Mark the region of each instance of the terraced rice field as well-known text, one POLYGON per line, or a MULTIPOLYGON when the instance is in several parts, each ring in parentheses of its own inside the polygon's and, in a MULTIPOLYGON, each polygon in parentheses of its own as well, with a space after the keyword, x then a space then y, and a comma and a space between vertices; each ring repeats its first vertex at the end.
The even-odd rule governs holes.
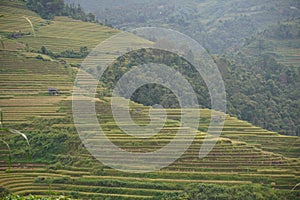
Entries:
MULTIPOLYGON (((59 53, 66 50, 70 50, 79 51, 80 47, 86 46, 90 51, 104 40, 119 32, 118 30, 92 23, 82 22, 78 20, 74 20, 67 17, 57 17, 51 21, 42 19, 35 13, 26 9, 24 3, 18 1, 12 2, 8 0, 0 1, 0 14, 1 18, 0 23, 0 32, 5 34, 18 33, 18 32, 26 34, 25 35, 15 40, 8 39, 1 37, 4 45, 0 45, 0 49, 14 51, 24 51, 26 44, 30 50, 39 51, 43 45, 49 50, 56 53, 59 53), (34 30, 32 28, 26 17, 32 22, 34 30)), ((68 63, 80 64, 83 59, 66 59, 68 63)))
MULTIPOLYGON (((279 58, 279 62, 287 66, 292 66, 299 67, 300 57, 299 48, 279 48, 277 51, 278 54, 281 55, 283 55, 279 58)), ((292 43, 299 44, 300 42, 299 38, 298 40, 293 41, 289 41, 292 43)))
MULTIPOLYGON (((86 23, 65 17, 58 17, 52 21, 42 19, 35 13, 26 9, 25 4, 19 1, 11 1, 5 0, 0 2, 0 13, 1 17, 0 24, 0 32, 4 34, 8 34, 20 32, 28 35, 15 39, 0 38, 4 45, 0 45, 1 66, 0 71, 0 106, 3 112, 4 118, 4 124, 27 123, 32 116, 46 117, 50 118, 57 117, 63 117, 65 113, 56 113, 59 108, 56 104, 62 100, 70 96, 73 85, 73 69, 63 65, 45 55, 42 56, 50 61, 37 60, 35 57, 40 54, 25 51, 26 43, 31 50, 39 51, 43 46, 54 52, 59 52, 69 50, 79 51, 80 47, 85 46, 91 49, 107 38, 119 32, 117 30, 91 23, 86 23), (48 88, 56 88, 61 92, 59 96, 48 96, 48 88), (24 17, 28 18, 32 23, 34 27, 34 32, 30 24, 24 17)), ((66 59, 67 63, 80 64, 83 59, 74 59, 70 58, 66 59)))
MULTIPOLYGON (((183 189, 183 184, 188 183, 244 184, 258 183, 274 187, 274 188, 289 191, 299 182, 299 148, 300 140, 296 137, 281 136, 276 133, 267 131, 227 115, 223 134, 211 152, 204 159, 199 159, 199 150, 206 134, 205 132, 196 131, 196 138, 187 151, 175 162, 169 166, 157 172, 145 173, 140 174, 120 172, 105 166, 100 175, 93 175, 91 168, 65 166, 60 169, 48 169, 44 166, 28 166, 19 167, 16 163, 9 174, 1 171, 2 185, 17 194, 29 194, 78 195, 82 198, 89 198, 112 197, 119 199, 154 199, 160 195, 171 192, 177 192, 183 189), (292 141, 294 145, 289 145, 289 152, 281 149, 292 141)), ((160 134, 145 142, 139 139, 131 140, 129 136, 120 131, 114 122, 108 103, 99 101, 96 106, 100 123, 107 136, 116 144, 129 151, 149 152, 163 146, 165 142, 173 139, 171 128, 178 126, 176 120, 179 115, 179 109, 171 109, 166 111, 171 114, 169 121, 160 134)), ((134 118, 141 123, 147 124, 148 108, 133 103, 130 107, 134 110, 141 110, 138 114, 133 113, 134 118)), ((206 109, 200 109, 201 119, 200 127, 205 128, 208 124, 211 111, 206 109)), ((55 129, 62 130, 66 127, 74 128, 74 124, 64 124, 64 119, 60 122, 53 125, 55 129)), ((70 100, 64 100, 62 105, 67 116, 71 113, 70 100)), ((7 167, 7 163, 2 163, 3 170, 7 167)), ((107 159, 123 159, 116 156, 107 159)), ((90 158, 89 154, 79 156, 90 158)), ((297 187, 294 192, 300 192, 297 187)))
MULTIPOLYGON (((126 173, 104 167, 100 175, 93 175, 91 168, 69 167, 62 167, 62 169, 47 169, 46 166, 40 165, 14 164, 10 174, 4 171, 0 173, 2 186, 17 194, 67 195, 71 196, 77 195, 83 198, 115 197, 117 199, 153 199, 162 194, 179 191, 183 189, 183 184, 188 183, 244 184, 257 183, 267 185, 284 190, 290 190, 299 182, 299 152, 292 157, 284 156, 281 154, 263 150, 256 146, 246 143, 238 140, 230 139, 231 135, 223 135, 208 156, 202 159, 198 158, 199 150, 204 137, 206 133, 201 132, 197 132, 197 136, 190 148, 174 163, 158 172, 140 174, 132 173, 126 173)), ((115 128, 111 128, 111 120, 108 114, 103 114, 106 122, 102 122, 100 126, 110 125, 110 129, 106 132, 111 139, 128 150, 134 151, 140 148, 144 148, 149 151, 157 148, 157 143, 137 146, 138 142, 131 141, 131 145, 127 143, 126 136, 115 128)), ((265 137, 268 132, 253 126, 249 125, 245 131, 239 130, 236 134, 251 136, 251 127, 255 133, 252 137, 265 137)), ((245 126, 245 123, 228 116, 226 123, 225 128, 229 128, 234 123, 241 126, 245 126)), ((171 140, 168 134, 155 139, 158 143, 162 140, 171 140)), ((268 137, 275 142, 279 135, 275 133, 269 133, 268 137)), ((73 125, 62 123, 52 126, 58 129, 73 125)), ((7 164, 2 161, 1 166, 2 169, 7 169, 7 164)), ((300 142, 297 138, 290 138, 295 140, 298 148, 300 142)), ((204 113, 208 113, 208 110, 199 110, 204 113)), ((114 156, 112 159, 123 159, 114 156)), ((293 192, 299 192, 298 188, 293 192)), ((80 155, 84 157, 90 155, 80 155)), ((174 113, 175 109, 170 111, 174 113)))
MULTIPOLYGON (((205 158, 199 159, 199 150, 205 138, 212 110, 204 109, 199 109, 200 116, 199 129, 194 131, 196 135, 195 139, 186 152, 171 165, 156 172, 146 173, 126 173, 103 166, 87 152, 81 154, 67 155, 55 155, 63 159, 92 160, 94 165, 104 169, 95 174, 94 170, 89 167, 70 165, 53 166, 42 162, 28 163, 21 161, 14 161, 9 172, 8 167, 8 152, 5 145, 1 142, 0 151, 0 187, 8 189, 11 193, 23 195, 33 194, 57 196, 61 194, 77 198, 143 199, 159 199, 160 194, 175 193, 183 190, 186 183, 245 184, 258 183, 282 190, 290 191, 300 180, 299 158, 300 154, 300 139, 296 137, 283 136, 254 126, 249 123, 227 115, 222 134, 212 151, 205 158)), ((0 55, 1 59, 0 78, 0 106, 3 111, 5 126, 12 127, 16 124, 31 124, 33 119, 39 118, 49 121, 54 131, 65 132, 74 136, 78 135, 70 118, 72 114, 71 101, 72 84, 74 77, 71 69, 55 61, 45 61, 32 58, 26 58, 22 49, 11 46, 10 50, 1 48, 0 55), (49 87, 55 87, 61 92, 59 96, 48 96, 49 87)), ((117 31, 108 28, 92 24, 85 24, 59 16, 53 23, 36 27, 36 38, 31 35, 16 40, 4 40, 5 44, 23 44, 28 43, 31 48, 38 49, 43 45, 53 51, 61 51, 67 48, 79 49, 83 44, 91 48, 117 31), (85 32, 88 26, 95 32, 85 32)), ((111 112, 109 98, 95 100, 98 120, 107 137, 115 144, 128 151, 135 152, 149 152, 160 148, 171 141, 178 130, 181 109, 167 109, 168 119, 163 128, 160 132, 148 140, 135 138, 125 134, 118 128, 111 112)), ((7 1, 1 1, 0 6, 4 21, 0 21, 1 31, 8 32, 18 31, 29 32, 28 24, 22 19, 23 15, 30 16, 34 24, 47 23, 31 12, 22 10, 22 5, 14 4, 13 8, 7 1)), ((141 125, 147 125, 149 121, 149 108, 135 103, 130 103, 131 114, 135 122, 141 125)), ((122 159, 122 157, 108 155, 107 159, 122 159)), ((300 188, 296 187, 293 192, 300 194, 300 188)), ((66 62, 81 62, 71 59, 66 62)), ((85 126, 93 126, 92 123, 85 126)))
POLYGON ((32 35, 32 29, 29 23, 24 17, 29 17, 33 24, 36 25, 41 24, 46 22, 46 20, 41 19, 37 14, 26 9, 24 4, 19 2, 20 1, 14 1, 4 0, 0 2, 0 12, 1 18, 0 22, 1 32, 3 32, 12 33, 21 31, 23 33, 31 33, 32 35))
POLYGON ((94 48, 97 45, 102 41, 114 34, 116 34, 118 31, 110 28, 90 23, 81 22, 77 20, 73 20, 66 17, 56 17, 54 21, 50 24, 45 26, 41 26, 38 30, 35 37, 24 37, 19 39, 18 41, 27 44, 34 49, 40 49, 42 45, 48 49, 56 53, 64 51, 67 49, 79 51, 80 47, 86 46, 90 49, 94 48))
POLYGON ((51 117, 56 116, 64 116, 64 113, 57 113, 58 108, 55 104, 69 96, 72 89, 72 79, 69 73, 71 73, 61 65, 57 63, 45 61, 40 61, 34 58, 28 59, 17 54, 17 53, 5 51, 0 52, 1 57, 0 92, 0 105, 3 112, 4 124, 23 123, 27 121, 34 116, 47 116, 51 117), (48 92, 48 88, 56 88, 60 91, 60 96, 49 96, 48 92))

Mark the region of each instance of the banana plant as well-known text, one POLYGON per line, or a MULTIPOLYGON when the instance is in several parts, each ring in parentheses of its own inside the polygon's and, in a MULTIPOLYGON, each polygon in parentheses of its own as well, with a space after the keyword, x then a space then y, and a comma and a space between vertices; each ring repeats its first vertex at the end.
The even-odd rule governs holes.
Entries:
POLYGON ((291 191, 294 191, 299 185, 300 187, 300 183, 297 184, 293 187, 291 191))
MULTIPOLYGON (((27 153, 27 162, 31 161, 30 160, 30 158, 31 152, 30 145, 27 135, 17 130, 9 128, 4 128, 3 121, 3 114, 1 108, 0 110, 0 131, 5 132, 9 132, 15 134, 17 134, 23 137, 26 141, 29 148, 29 151, 27 153)), ((11 164, 12 158, 11 154, 11 150, 10 146, 7 142, 0 138, 0 141, 4 143, 7 147, 9 152, 8 167, 8 173, 10 173, 11 164)))
POLYGON ((13 129, 8 129, 9 132, 20 135, 25 139, 29 148, 29 150, 27 154, 27 162, 31 161, 30 160, 30 155, 31 153, 30 148, 30 144, 28 139, 26 135, 26 134, 23 133, 17 130, 13 129))
POLYGON ((26 20, 30 25, 32 30, 32 33, 35 39, 35 32, 34 27, 32 22, 28 17, 24 16, 23 15, 24 20, 25 18, 26 20))
POLYGON ((10 147, 8 143, 1 139, 0 140, 0 141, 4 143, 7 147, 9 152, 8 167, 8 173, 10 173, 11 163, 11 159, 12 161, 11 156, 11 152, 10 147))

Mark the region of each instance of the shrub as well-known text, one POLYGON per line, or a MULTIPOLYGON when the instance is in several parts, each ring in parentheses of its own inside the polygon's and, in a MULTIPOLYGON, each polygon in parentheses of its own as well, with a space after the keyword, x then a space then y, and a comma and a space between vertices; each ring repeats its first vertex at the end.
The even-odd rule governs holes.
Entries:
POLYGON ((43 57, 41 55, 37 55, 36 58, 36 59, 43 60, 43 57))
POLYGON ((103 166, 96 166, 92 169, 91 173, 94 175, 102 175, 103 173, 103 166))

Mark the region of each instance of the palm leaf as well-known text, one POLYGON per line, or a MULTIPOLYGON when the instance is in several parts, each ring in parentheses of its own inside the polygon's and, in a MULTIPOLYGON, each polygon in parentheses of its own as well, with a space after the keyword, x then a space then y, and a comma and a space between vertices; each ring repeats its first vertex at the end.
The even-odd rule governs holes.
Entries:
POLYGON ((8 129, 8 131, 12 133, 21 135, 26 141, 28 145, 29 149, 28 153, 27 154, 27 162, 29 162, 30 158, 30 144, 28 139, 26 135, 26 134, 23 133, 17 130, 13 129, 8 129))

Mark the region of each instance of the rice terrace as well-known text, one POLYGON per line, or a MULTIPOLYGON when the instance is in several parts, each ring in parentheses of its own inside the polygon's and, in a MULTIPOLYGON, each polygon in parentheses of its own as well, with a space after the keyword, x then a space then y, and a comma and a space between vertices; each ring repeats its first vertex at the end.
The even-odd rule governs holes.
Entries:
MULTIPOLYGON (((133 0, 110 2, 105 0, 97 1, 92 0, 86 1, 1 0, 0 5, 0 162, 0 199, 102 199, 109 200, 130 199, 181 200, 212 199, 262 199, 300 199, 300 58, 300 4, 296 1, 271 0, 257 1, 234 0, 230 3, 218 0, 159 1, 133 0), (121 49, 125 49, 126 54, 119 56, 120 52, 102 48, 99 63, 111 62, 98 82, 94 83, 91 75, 101 68, 88 69, 81 74, 83 63, 92 64, 89 59, 97 55, 97 46, 115 38, 121 33, 134 28, 156 26, 182 32, 201 44, 220 72, 226 91, 226 113, 211 109, 214 101, 210 99, 211 92, 205 78, 198 74, 189 59, 196 60, 193 55, 185 58, 161 49, 143 48, 137 50, 126 47, 126 43, 145 46, 157 43, 173 48, 172 44, 166 40, 157 41, 156 36, 146 39, 132 33, 115 44, 121 49), (113 112, 125 109, 122 105, 112 106, 114 88, 122 76, 146 63, 163 63, 182 75, 192 87, 199 103, 197 107, 182 107, 171 89, 154 83, 141 86, 128 98, 128 112, 132 121, 142 129, 155 120, 154 129, 157 133, 145 138, 136 136, 142 131, 137 131, 130 135, 119 126, 131 128, 130 124, 119 122, 113 112), (124 152, 140 155, 158 151, 175 140, 178 132, 195 135, 191 144, 174 162, 157 170, 142 172, 148 165, 143 163, 134 167, 137 171, 126 170, 138 157, 129 162, 121 153, 113 155, 108 147, 101 147, 106 163, 117 161, 125 163, 115 168, 104 163, 91 151, 104 137, 124 152), (83 121, 80 127, 74 123, 74 100, 91 105, 104 136, 95 136, 94 124, 83 121), (78 100, 74 96, 79 80, 87 85, 96 83, 96 89, 84 98, 78 100), (211 126, 212 116, 220 114, 225 117, 220 136, 208 138, 221 127, 211 126), (198 154, 206 140, 214 144, 212 149, 205 157, 198 154), (180 121, 185 117, 196 122, 197 128, 193 129, 180 121), (165 113, 166 117, 160 130, 158 126, 161 122, 160 113, 165 113), (247 23, 254 26, 253 32, 248 30, 247 23), (79 129, 85 129, 85 134, 79 136, 79 129), (236 32, 230 32, 232 26, 240 30, 236 32)), ((158 157, 150 163, 158 166, 165 161, 158 157)), ((174 154, 180 150, 173 146, 165 155, 174 154)), ((90 88, 80 88, 86 93, 90 88)), ((145 74, 144 80, 153 75, 145 74)), ((90 116, 89 109, 83 115, 90 116)), ((177 143, 185 143, 184 138, 177 143)))

